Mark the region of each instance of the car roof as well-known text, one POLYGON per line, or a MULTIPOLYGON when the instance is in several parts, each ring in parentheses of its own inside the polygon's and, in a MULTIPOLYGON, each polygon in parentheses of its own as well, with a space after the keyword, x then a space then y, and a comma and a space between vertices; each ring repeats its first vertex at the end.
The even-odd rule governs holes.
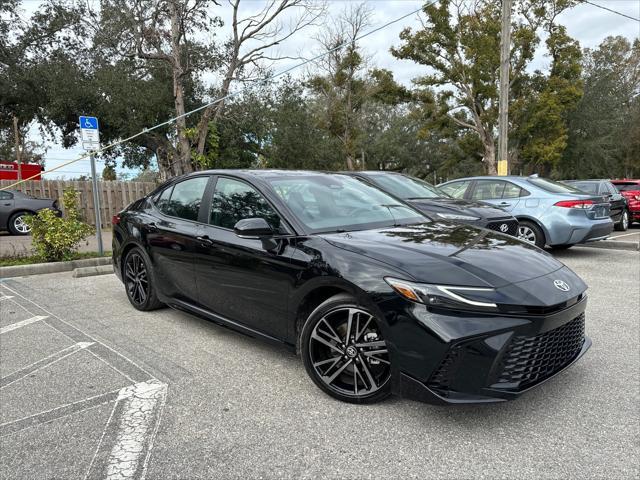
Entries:
POLYGON ((339 172, 316 171, 310 170, 297 170, 275 169, 214 169, 194 172, 185 176, 191 176, 204 174, 219 175, 234 175, 239 177, 252 178, 270 178, 286 176, 298 176, 321 175, 336 175, 341 173, 339 172))
POLYGON ((575 183, 594 182, 607 182, 611 180, 605 179, 583 179, 581 180, 564 180, 564 182, 571 183, 575 183))

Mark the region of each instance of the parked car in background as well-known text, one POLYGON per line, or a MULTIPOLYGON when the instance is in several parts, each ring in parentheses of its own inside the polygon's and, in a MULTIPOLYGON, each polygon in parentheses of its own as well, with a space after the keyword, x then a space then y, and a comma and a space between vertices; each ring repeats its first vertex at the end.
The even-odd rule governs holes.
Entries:
POLYGON ((640 179, 624 179, 620 180, 612 180, 611 182, 616 188, 626 199, 628 204, 629 218, 629 222, 630 226, 634 222, 640 222, 640 179))
POLYGON ((48 199, 40 199, 18 191, 10 190, 0 190, 0 230, 7 230, 14 235, 26 235, 30 232, 30 228, 24 220, 25 216, 35 214, 42 209, 49 208, 55 211, 59 215, 61 214, 56 200, 48 199))
POLYGON ((609 216, 609 204, 602 196, 588 194, 571 186, 533 175, 528 177, 512 176, 498 177, 474 177, 458 179, 440 184, 439 188, 454 197, 472 201, 488 202, 510 212, 519 222, 519 238, 542 248, 546 245, 555 249, 564 249, 576 244, 594 241, 606 238, 613 229, 613 223, 609 216))
POLYGON ((436 219, 442 219, 458 223, 469 224, 514 236, 518 235, 518 221, 510 214, 501 209, 485 203, 473 202, 453 198, 443 191, 423 180, 400 173, 380 171, 358 171, 345 173, 375 186, 403 200, 432 218, 436 219))
POLYGON ((626 199, 609 180, 568 180, 563 182, 585 192, 590 194, 603 196, 610 203, 610 216, 614 224, 615 229, 621 231, 627 231, 629 224, 629 218, 628 203, 626 199))
POLYGON ((134 309, 149 311, 165 304, 253 336, 284 345, 301 354, 308 375, 323 392, 349 403, 373 403, 393 394, 440 404, 487 403, 514 399, 574 364, 592 344, 585 334, 586 283, 550 254, 512 237, 472 226, 432 220, 384 191, 345 175, 314 172, 255 170, 219 170, 198 172, 173 179, 119 213, 114 220, 112 252, 115 274, 123 281, 125 293, 134 309))

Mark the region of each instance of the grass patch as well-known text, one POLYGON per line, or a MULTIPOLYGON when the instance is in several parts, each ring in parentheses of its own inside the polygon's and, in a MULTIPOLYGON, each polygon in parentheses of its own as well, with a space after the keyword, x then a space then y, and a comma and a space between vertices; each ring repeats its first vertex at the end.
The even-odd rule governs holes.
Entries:
MULTIPOLYGON (((45 261, 40 257, 31 255, 29 256, 12 256, 0 257, 0 267, 45 263, 45 261)), ((73 254, 72 260, 76 260, 101 257, 97 252, 80 252, 73 254)), ((104 257, 111 257, 111 252, 106 250, 104 253, 104 257)))

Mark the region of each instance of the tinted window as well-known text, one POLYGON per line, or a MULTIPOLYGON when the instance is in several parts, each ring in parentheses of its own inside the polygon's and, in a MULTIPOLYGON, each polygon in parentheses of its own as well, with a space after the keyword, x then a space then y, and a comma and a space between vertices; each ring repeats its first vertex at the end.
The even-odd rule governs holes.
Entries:
POLYGON ((4 191, 0 191, 0 200, 8 200, 13 199, 13 195, 11 193, 4 191))
POLYGON ((616 183, 615 186, 616 187, 618 191, 622 192, 623 191, 640 191, 640 183, 616 183))
POLYGON ((236 223, 240 220, 250 218, 263 218, 277 231, 280 226, 280 218, 262 195, 249 185, 243 182, 227 178, 219 178, 217 182, 212 202, 210 214, 210 224, 224 228, 233 229, 236 223))
POLYGON ((439 192, 437 188, 419 179, 396 174, 373 174, 370 178, 383 189, 388 192, 394 195, 404 199, 438 198, 448 196, 445 192, 439 192))
POLYGON ((383 227, 404 224, 426 222, 426 218, 411 208, 378 189, 345 175, 308 175, 304 176, 269 178, 269 181, 276 192, 300 221, 315 233, 333 231, 343 231, 383 227))
POLYGON ((552 193, 557 193, 584 194, 584 192, 580 190, 569 185, 564 184, 543 178, 537 177, 531 177, 526 180, 533 185, 546 191, 552 193))
POLYGON ((170 197, 173 189, 173 185, 164 190, 160 194, 157 198, 156 203, 157 208, 164 213, 168 214, 169 210, 169 203, 170 197))
POLYGON ((605 184, 606 188, 607 187, 609 194, 613 195, 617 195, 618 193, 618 192, 615 187, 611 183, 607 182, 605 184))
POLYGON ((599 184, 596 182, 571 182, 570 185, 575 188, 582 191, 583 192, 593 194, 597 194, 598 192, 598 188, 599 184))
POLYGON ((471 182, 472 181, 466 180, 458 182, 447 183, 449 184, 439 186, 438 188, 443 191, 450 196, 459 199, 463 198, 466 191, 471 182))
POLYGON ((480 200, 501 199, 507 182, 495 180, 479 180, 476 184, 471 198, 474 200, 480 200))
POLYGON ((165 190, 160 197, 157 204, 161 211, 167 215, 194 221, 198 221, 198 215, 201 202, 209 177, 196 177, 181 182, 174 185, 169 198, 167 193, 169 189, 165 190))

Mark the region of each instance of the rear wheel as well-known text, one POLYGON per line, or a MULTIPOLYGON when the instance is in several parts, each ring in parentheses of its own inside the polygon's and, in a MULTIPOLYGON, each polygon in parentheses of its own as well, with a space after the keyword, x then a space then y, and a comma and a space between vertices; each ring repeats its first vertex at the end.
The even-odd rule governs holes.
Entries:
POLYGON ((521 220, 518 229, 518 238, 528 243, 535 245, 540 248, 544 247, 546 243, 544 233, 540 227, 534 223, 526 220, 521 220))
POLYGON ((8 227, 11 234, 16 235, 25 235, 30 234, 31 228, 25 221, 25 217, 31 214, 27 212, 20 212, 11 216, 8 223, 8 227))
POLYGON ((148 311, 160 308, 163 304, 158 300, 149 265, 142 251, 138 248, 134 248, 127 253, 124 261, 123 272, 123 277, 127 295, 130 302, 136 309, 143 311, 148 311))
POLYGON ((301 339, 303 362, 307 372, 316 385, 322 390, 337 399, 352 403, 374 403, 382 400, 390 395, 390 362, 387 345, 382 335, 379 320, 366 308, 358 304, 355 298, 341 294, 330 298, 322 304, 309 316, 302 330, 301 339))
POLYGON ((618 231, 625 231, 628 229, 629 225, 629 214, 627 210, 623 210, 620 221, 619 222, 615 224, 614 228, 618 231))

